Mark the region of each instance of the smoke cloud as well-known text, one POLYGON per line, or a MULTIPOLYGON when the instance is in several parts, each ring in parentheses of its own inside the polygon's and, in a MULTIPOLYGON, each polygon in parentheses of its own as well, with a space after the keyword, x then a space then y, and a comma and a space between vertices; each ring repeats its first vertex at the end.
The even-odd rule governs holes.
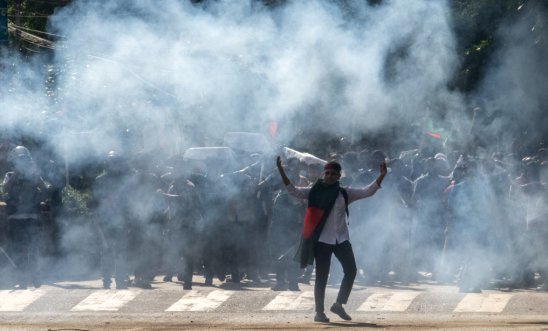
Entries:
MULTIPOLYGON (((5 133, 30 135, 44 142, 58 155, 66 158, 72 167, 103 160, 109 149, 132 153, 140 150, 164 157, 172 156, 194 146, 220 146, 225 132, 236 131, 266 132, 269 122, 278 121, 279 127, 276 143, 289 143, 301 132, 318 132, 334 135, 349 135, 358 140, 363 135, 383 134, 391 140, 385 144, 409 149, 418 147, 419 141, 408 135, 410 125, 425 126, 425 118, 436 121, 435 126, 446 129, 457 147, 473 129, 486 139, 479 150, 486 154, 495 151, 509 152, 518 127, 529 130, 529 142, 538 141, 547 127, 545 82, 548 71, 546 40, 534 40, 531 22, 541 22, 547 13, 534 6, 521 20, 504 25, 498 35, 502 47, 495 55, 478 90, 468 96, 449 87, 460 62, 448 1, 385 1, 373 6, 363 1, 289 1, 268 8, 260 1, 206 1, 196 4, 189 1, 105 1, 81 0, 57 11, 49 20, 50 31, 61 36, 51 57, 36 57, 27 62, 5 53, 1 58, 0 94, 1 126, 5 133), (474 122, 469 112, 475 107, 482 107, 480 113, 474 122)), ((70 246, 78 242, 78 228, 71 228, 65 240, 70 246)), ((393 209, 388 217, 395 220, 408 217, 408 211, 393 209)))
POLYGON ((142 146, 152 150, 157 147, 170 148, 172 153, 194 144, 202 144, 205 136, 212 143, 222 139, 222 133, 232 130, 265 131, 266 123, 273 120, 282 121, 283 141, 290 141, 294 131, 307 123, 291 123, 296 114, 306 114, 310 123, 329 133, 379 131, 396 120, 404 123, 425 112, 425 104, 434 104, 439 108, 456 110, 463 105, 460 96, 447 90, 446 85, 457 65, 448 9, 444 2, 409 3, 405 1, 393 1, 374 8, 360 3, 346 8, 325 1, 291 2, 273 9, 264 7, 260 2, 208 2, 198 5, 183 1, 150 2, 119 1, 107 4, 95 1, 77 1, 72 5, 59 11, 50 19, 51 30, 65 37, 56 45, 55 62, 60 74, 56 78, 57 104, 47 107, 48 99, 40 92, 41 72, 31 71, 24 78, 35 82, 2 99, 11 126, 33 119, 44 109, 50 108, 56 115, 58 129, 48 136, 63 154, 99 156, 109 149, 120 149, 124 143, 120 133, 127 129, 142 135, 142 146), (88 132, 86 139, 75 139, 71 134, 88 132), (175 146, 160 146, 168 141, 180 144, 175 146))
MULTIPOLYGON (((545 50, 529 31, 544 13, 532 10, 516 24, 508 25, 499 33, 503 46, 492 62, 481 88, 470 98, 447 88, 459 62, 448 4, 444 1, 428 2, 386 1, 374 7, 354 0, 342 5, 325 1, 289 2, 271 8, 255 1, 207 1, 198 5, 187 1, 121 1, 110 3, 95 1, 77 1, 51 16, 50 30, 64 37, 58 41, 54 56, 53 91, 44 91, 43 79, 47 69, 39 56, 30 65, 4 56, 2 61, 7 73, 2 78, 3 126, 8 130, 16 128, 35 135, 43 133, 60 154, 74 159, 104 155, 106 150, 127 148, 128 139, 135 148, 153 150, 160 147, 172 154, 194 145, 219 145, 226 131, 266 131, 267 122, 280 121, 280 142, 288 142, 309 123, 323 132, 334 134, 370 134, 419 122, 422 116, 438 117, 439 127, 452 128, 470 125, 467 109, 480 106, 486 115, 502 111, 491 131, 498 132, 516 117, 522 126, 541 116, 544 99, 542 84, 546 71, 545 50), (517 109, 529 116, 515 116, 517 109)), ((407 137, 391 136, 395 143, 407 137)))

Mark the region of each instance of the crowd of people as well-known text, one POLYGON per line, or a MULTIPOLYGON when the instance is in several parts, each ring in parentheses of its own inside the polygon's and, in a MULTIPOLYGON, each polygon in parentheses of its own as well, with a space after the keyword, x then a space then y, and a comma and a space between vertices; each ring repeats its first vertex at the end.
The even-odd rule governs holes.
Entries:
MULTIPOLYGON (((491 286, 548 289, 548 211, 546 207, 547 160, 545 148, 540 147, 533 153, 492 153, 487 157, 461 151, 436 150, 423 148, 404 151, 379 150, 365 145, 323 156, 328 161, 336 160, 342 165, 341 184, 346 187, 364 187, 376 179, 379 164, 386 162, 389 171, 381 192, 373 199, 357 202, 349 207, 349 226, 356 256, 359 280, 369 285, 404 284, 421 281, 455 284, 464 292, 478 292, 491 286)), ((203 274, 204 285, 212 285, 214 278, 224 282, 272 285, 273 290, 299 290, 299 282, 310 282, 315 266, 303 269, 294 260, 301 235, 307 202, 288 194, 276 170, 274 155, 237 153, 238 170, 219 160, 200 162, 174 157, 160 164, 146 154, 127 155, 117 151, 110 151, 102 164, 102 172, 89 186, 89 236, 95 242, 104 289, 113 285, 119 289, 130 287, 152 288, 155 277, 161 275, 166 283, 176 277, 186 290, 192 288, 194 275, 203 274)), ((2 286, 39 287, 53 260, 62 258, 62 253, 52 247, 66 234, 62 232, 52 235, 55 224, 62 215, 62 202, 52 194, 54 186, 26 146, 13 146, 7 153, 0 221, 0 282, 2 286)), ((288 177, 297 187, 311 186, 324 175, 323 163, 293 157, 281 157, 288 177)), ((334 269, 329 276, 331 282, 336 282, 342 272, 334 269)))

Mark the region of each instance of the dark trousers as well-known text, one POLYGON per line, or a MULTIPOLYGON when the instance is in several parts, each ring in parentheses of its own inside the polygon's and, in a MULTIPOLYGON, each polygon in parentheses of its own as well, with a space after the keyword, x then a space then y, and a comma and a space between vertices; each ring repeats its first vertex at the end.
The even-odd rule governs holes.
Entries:
POLYGON ((298 264, 288 258, 284 258, 273 263, 273 267, 276 274, 276 278, 277 284, 285 284, 286 280, 290 284, 298 284, 298 278, 301 272, 298 264))
POLYGON ((128 254, 127 239, 128 232, 124 229, 113 228, 109 229, 104 229, 103 233, 105 241, 102 248, 101 255, 101 272, 103 279, 103 285, 110 285, 112 276, 114 273, 116 284, 116 286, 123 286, 128 278, 128 254))
POLYGON ((10 242, 10 248, 9 252, 16 266, 17 282, 21 286, 26 287, 28 283, 32 281, 36 285, 40 282, 39 269, 38 262, 39 264, 40 232, 40 224, 37 219, 15 219, 9 220, 9 230, 8 234, 10 242))
POLYGON ((317 242, 314 248, 314 252, 316 267, 316 275, 314 292, 316 312, 324 312, 324 306, 325 292, 328 279, 332 254, 338 259, 342 266, 344 275, 339 291, 336 302, 342 304, 346 304, 348 300, 356 275, 357 269, 352 247, 349 241, 345 241, 341 243, 333 245, 317 242))
POLYGON ((192 226, 182 226, 178 228, 171 229, 165 233, 165 245, 164 264, 166 271, 166 276, 171 277, 175 274, 183 276, 181 280, 187 285, 191 285, 192 281, 195 263, 200 261, 201 256, 200 235, 197 229, 192 226))
POLYGON ((199 247, 200 241, 198 231, 192 226, 184 226, 181 230, 179 238, 180 242, 183 244, 182 249, 180 252, 180 255, 183 261, 182 272, 183 277, 182 281, 183 281, 185 285, 192 285, 193 276, 195 263, 199 261, 201 248, 199 247))

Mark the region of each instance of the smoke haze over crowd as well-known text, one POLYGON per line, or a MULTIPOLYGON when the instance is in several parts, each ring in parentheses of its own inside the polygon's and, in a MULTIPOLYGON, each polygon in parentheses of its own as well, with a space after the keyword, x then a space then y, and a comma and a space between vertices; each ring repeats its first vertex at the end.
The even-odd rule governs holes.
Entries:
MULTIPOLYGON (((527 33, 531 21, 526 18, 501 33, 504 45, 489 70, 482 87, 471 99, 448 87, 459 62, 448 3, 444 1, 386 1, 374 7, 359 1, 347 2, 344 6, 325 1, 289 2, 270 8, 256 1, 209 1, 199 4, 183 1, 118 1, 114 2, 76 1, 72 5, 59 10, 50 20, 50 29, 63 38, 58 41, 54 56, 58 73, 55 78, 55 105, 43 93, 43 69, 38 65, 17 64, 17 70, 3 75, 3 96, 1 100, 5 128, 23 127, 25 131, 35 134, 45 115, 50 119, 49 125, 56 128, 46 134, 61 154, 102 155, 109 149, 120 149, 124 138, 121 133, 128 129, 142 133, 150 150, 169 140, 181 145, 169 152, 195 144, 203 144, 205 136, 216 142, 225 131, 264 131, 269 121, 281 121, 280 141, 289 142, 297 130, 310 125, 325 133, 370 134, 392 127, 407 126, 425 115, 432 117, 439 127, 456 130, 467 122, 466 109, 480 105, 488 115, 499 109, 506 115, 522 112, 518 119, 526 124, 542 117, 542 81, 546 76, 545 48, 535 47, 527 33), (75 139, 74 133, 88 132, 86 139, 75 139), (292 122, 300 114, 308 120, 292 122)), ((391 139, 405 141, 409 138, 395 136, 391 139)), ((3 57, 4 63, 9 64, 15 60, 3 57)), ((531 15, 546 15, 532 10, 531 15)))
MULTIPOLYGON (((334 136, 347 135, 354 139, 381 134, 391 140, 384 145, 408 149, 417 148, 419 143, 411 127, 426 131, 427 124, 443 130, 456 146, 466 145, 473 128, 484 140, 478 152, 510 151, 511 142, 526 129, 525 143, 537 144, 546 136, 548 95, 545 91, 548 69, 547 40, 535 40, 531 23, 546 22, 547 13, 532 1, 521 18, 504 25, 497 35, 500 46, 487 65, 484 77, 476 90, 466 94, 450 86, 461 61, 449 1, 382 1, 376 6, 364 1, 288 1, 269 7, 258 1, 134 1, 130 0, 104 1, 80 0, 60 9, 51 17, 48 25, 51 32, 61 36, 51 57, 39 56, 26 61, 5 53, 0 58, 0 94, 1 130, 8 134, 29 135, 47 143, 57 154, 68 159, 72 166, 103 159, 109 150, 132 152, 140 150, 171 156, 194 146, 219 146, 225 132, 233 131, 266 132, 270 121, 280 123, 275 143, 288 144, 302 131, 334 136), (47 89, 43 86, 47 68, 52 71, 47 89), (475 119, 471 110, 480 107, 475 119)), ((81 234, 70 234, 65 237, 73 246, 81 234)), ((399 210, 391 210, 390 218, 400 219, 399 210)))

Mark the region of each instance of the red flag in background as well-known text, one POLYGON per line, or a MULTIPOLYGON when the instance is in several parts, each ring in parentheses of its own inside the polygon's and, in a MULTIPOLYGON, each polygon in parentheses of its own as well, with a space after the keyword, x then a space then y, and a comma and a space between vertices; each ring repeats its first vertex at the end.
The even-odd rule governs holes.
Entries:
POLYGON ((432 137, 437 139, 441 139, 442 137, 440 133, 427 131, 426 134, 432 137))
POLYGON ((268 131, 271 137, 274 138, 275 138, 276 134, 277 134, 278 124, 276 121, 271 121, 269 124, 268 131))
POLYGON ((449 138, 449 134, 443 127, 439 127, 434 124, 432 120, 428 119, 424 126, 425 128, 425 134, 430 137, 437 139, 441 139, 445 140, 449 138))

